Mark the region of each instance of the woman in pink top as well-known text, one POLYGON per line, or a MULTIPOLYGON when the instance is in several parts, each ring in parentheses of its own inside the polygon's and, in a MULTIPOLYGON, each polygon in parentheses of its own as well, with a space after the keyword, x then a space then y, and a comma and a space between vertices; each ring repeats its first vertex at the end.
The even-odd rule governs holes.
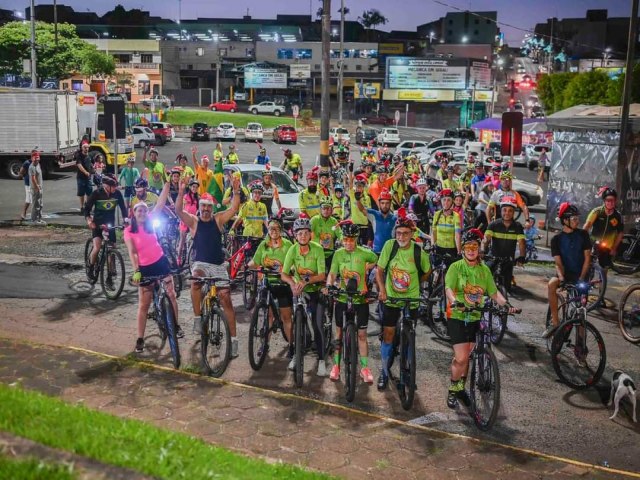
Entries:
POLYGON ((144 280, 145 277, 152 277, 166 275, 164 279, 166 291, 174 309, 177 336, 181 339, 184 335, 178 323, 178 307, 169 263, 158 241, 153 225, 153 218, 159 214, 165 206, 169 193, 169 183, 166 182, 152 213, 144 202, 138 202, 133 208, 133 215, 131 219, 131 225, 124 230, 124 238, 134 270, 132 281, 138 284, 139 301, 137 315, 137 321, 138 337, 136 343, 135 351, 139 353, 144 350, 144 336, 148 311, 153 298, 153 283, 144 280))
MULTIPOLYGON (((193 179, 189 181, 189 189, 184 196, 184 211, 193 215, 197 215, 199 200, 199 196, 198 192, 199 184, 197 180, 193 179)), ((181 220, 180 225, 180 235, 177 247, 178 257, 178 261, 181 261, 182 255, 182 249, 185 243, 188 231, 188 227, 181 220)))

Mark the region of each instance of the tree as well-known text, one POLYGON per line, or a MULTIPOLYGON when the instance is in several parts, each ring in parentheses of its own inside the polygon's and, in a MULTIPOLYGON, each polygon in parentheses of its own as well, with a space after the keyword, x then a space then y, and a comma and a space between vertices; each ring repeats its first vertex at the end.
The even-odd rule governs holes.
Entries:
POLYGON ((367 36, 370 41, 370 32, 372 28, 377 26, 386 24, 389 20, 381 14, 381 12, 376 9, 371 9, 363 12, 362 16, 358 17, 358 21, 368 30, 367 36))
MULTIPOLYGON (((610 81, 607 93, 607 105, 621 105, 622 99, 625 74, 623 73, 615 79, 610 81)), ((632 74, 633 76, 631 84, 631 103, 640 103, 640 64, 636 64, 632 74)))
POLYGON ((564 89, 562 97, 562 104, 563 108, 567 108, 578 105, 598 105, 607 103, 607 93, 610 80, 606 73, 596 70, 592 70, 575 76, 567 83, 564 89))
POLYGON ((547 110, 547 113, 558 111, 563 109, 564 91, 567 85, 577 74, 575 73, 564 73, 557 73, 549 75, 551 83, 551 88, 553 92, 553 104, 549 105, 544 104, 547 110))
MULTIPOLYGON (((66 78, 77 72, 81 72, 88 75, 109 75, 115 71, 115 65, 112 58, 103 53, 97 51, 96 47, 79 38, 74 25, 63 23, 58 23, 58 44, 55 43, 54 25, 43 22, 36 22, 36 36, 37 74, 40 79, 53 78, 60 80, 66 78)), ((21 22, 10 22, 0 28, 0 73, 19 75, 23 73, 23 60, 30 58, 30 24, 21 22)))

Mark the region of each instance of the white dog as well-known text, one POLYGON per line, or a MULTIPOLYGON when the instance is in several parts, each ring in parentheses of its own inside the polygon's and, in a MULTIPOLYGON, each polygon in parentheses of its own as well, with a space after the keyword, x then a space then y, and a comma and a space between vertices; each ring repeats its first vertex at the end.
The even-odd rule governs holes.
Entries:
POLYGON ((618 414, 620 401, 627 395, 631 401, 633 408, 633 422, 637 423, 636 410, 636 387, 630 376, 620 370, 614 372, 611 385, 611 395, 608 404, 610 405, 613 400, 614 404, 614 412, 610 419, 613 419, 618 414))

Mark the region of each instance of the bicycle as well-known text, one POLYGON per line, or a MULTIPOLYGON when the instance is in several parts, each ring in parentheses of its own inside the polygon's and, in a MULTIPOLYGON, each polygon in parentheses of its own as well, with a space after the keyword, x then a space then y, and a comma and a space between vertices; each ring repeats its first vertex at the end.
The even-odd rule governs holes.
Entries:
POLYGON ((167 275, 153 276, 142 279, 154 283, 153 296, 153 310, 148 315, 156 322, 162 343, 159 350, 163 349, 164 343, 168 338, 172 358, 172 362, 175 369, 179 369, 181 361, 181 357, 176 330, 176 316, 171 301, 166 292, 164 279, 167 275))
POLYGON ((604 304, 604 299, 607 286, 607 278, 602 267, 600 266, 597 253, 599 250, 604 248, 600 242, 596 241, 592 247, 591 256, 591 262, 588 277, 588 281, 597 288, 597 290, 594 295, 590 294, 587 300, 587 311, 591 311, 604 304))
MULTIPOLYGON (((566 297, 559 305, 562 315, 561 321, 547 345, 551 353, 553 368, 561 381, 572 388, 577 389, 584 389, 597 384, 604 372, 606 361, 606 349, 602 336, 593 324, 587 321, 589 291, 598 281, 593 281, 574 284, 562 283, 560 287, 566 291, 566 297), (598 361, 590 361, 596 356, 598 361), (571 338, 575 331, 575 339, 571 338)), ((548 309, 547 318, 547 329, 550 325, 550 309, 548 309)))
MULTIPOLYGON (((497 257, 485 254, 484 261, 493 262, 491 268, 493 276, 497 289, 506 300, 508 300, 508 294, 507 285, 504 284, 504 276, 503 271, 505 267, 513 263, 515 261, 509 257, 497 257)), ((501 317, 491 316, 491 321, 494 322, 492 326, 492 334, 491 341, 494 345, 498 345, 503 339, 507 326, 508 314, 501 317)))
POLYGON ((619 327, 624 338, 628 341, 635 344, 640 343, 640 298, 635 294, 640 293, 640 283, 636 283, 628 287, 623 294, 620 301, 618 320, 619 327))
POLYGON ((193 277, 189 280, 200 283, 205 294, 202 299, 201 306, 201 324, 200 328, 201 342, 201 355, 205 372, 209 376, 218 377, 222 376, 226 370, 231 357, 231 339, 228 321, 219 302, 216 282, 228 282, 228 279, 213 277, 193 277))
POLYGON ((269 342, 271 334, 281 330, 284 339, 288 342, 288 340, 280 314, 278 302, 273 294, 269 280, 269 276, 277 275, 279 279, 279 273, 275 273, 265 268, 261 268, 256 271, 263 275, 258 284, 256 306, 253 313, 249 329, 249 338, 248 342, 249 358, 249 362, 253 370, 257 371, 261 369, 269 350, 269 342), (270 311, 274 320, 270 323, 269 315, 270 311))
POLYGON ((636 218, 634 227, 629 234, 625 234, 622 241, 619 246, 617 254, 613 259, 612 267, 618 274, 631 274, 640 271, 640 218, 636 218))
POLYGON ((425 309, 427 323, 435 335, 442 340, 446 341, 450 341, 450 337, 448 333, 446 311, 447 308, 445 290, 445 279, 447 268, 447 264, 454 258, 448 254, 442 255, 435 254, 435 246, 427 249, 431 254, 431 264, 433 267, 430 275, 428 279, 428 288, 423 294, 424 303, 426 304, 425 309))
MULTIPOLYGON (((344 314, 344 322, 342 336, 342 355, 345 365, 345 399, 350 403, 354 400, 358 373, 358 328, 356 322, 356 313, 354 308, 353 297, 360 294, 357 290, 357 281, 351 279, 347 284, 347 288, 343 289, 333 286, 327 287, 329 296, 334 298, 338 295, 342 294, 347 296, 346 308, 344 314)), ((375 294, 370 292, 365 295, 365 299, 377 298, 375 294)))
MULTIPOLYGON (((475 424, 482 431, 488 431, 494 425, 500 406, 500 395, 501 391, 499 366, 492 348, 492 326, 494 322, 486 319, 486 315, 502 317, 508 311, 508 307, 500 307, 490 300, 480 307, 463 307, 462 312, 481 312, 484 318, 480 320, 479 328, 476 334, 476 341, 469 357, 470 368, 469 385, 470 411, 475 424)), ((520 313, 522 309, 517 309, 516 313, 520 313)))
POLYGON ((390 379, 395 381, 396 387, 403 409, 408 410, 412 407, 417 386, 416 381, 416 347, 415 334, 417 322, 417 317, 413 320, 410 315, 410 308, 412 304, 416 304, 422 300, 409 298, 394 298, 387 299, 404 303, 401 316, 398 320, 395 331, 393 343, 393 349, 388 361, 388 370, 390 379), (397 364, 397 373, 393 368, 396 356, 400 358, 397 364))
MULTIPOLYGON (((307 294, 303 292, 302 294, 294 298, 293 332, 294 338, 294 381, 297 387, 302 387, 303 383, 304 369, 304 356, 311 346, 311 342, 309 340, 311 337, 309 322, 312 318, 307 301, 307 294)), ((324 341, 325 348, 327 345, 327 338, 324 341)))
POLYGON ((109 232, 116 230, 122 230, 124 226, 119 226, 101 225, 103 241, 94 265, 90 264, 90 255, 93 248, 93 238, 88 238, 85 244, 84 256, 85 270, 88 280, 91 285, 95 285, 99 279, 101 288, 107 299, 116 300, 121 295, 124 288, 125 280, 125 271, 124 260, 121 253, 116 246, 109 241, 109 232))
POLYGON ((246 310, 251 310, 255 305, 257 286, 257 277, 254 271, 247 267, 251 259, 251 254, 255 249, 255 244, 263 240, 257 238, 242 236, 237 236, 235 244, 238 245, 229 259, 229 276, 233 281, 241 273, 243 303, 246 310))
MULTIPOLYGON (((537 260, 538 256, 538 250, 534 240, 530 241, 532 242, 527 241, 526 244, 526 253, 525 257, 527 261, 536 260, 537 260)), ((542 235, 537 235, 535 238, 539 240, 542 239, 542 235)))
POLYGON ((176 216, 166 208, 162 210, 170 216, 166 221, 158 219, 153 219, 153 226, 160 245, 172 271, 176 273, 173 274, 174 288, 177 298, 179 298, 183 287, 183 281, 179 263, 176 257, 177 238, 179 235, 179 222, 176 216))

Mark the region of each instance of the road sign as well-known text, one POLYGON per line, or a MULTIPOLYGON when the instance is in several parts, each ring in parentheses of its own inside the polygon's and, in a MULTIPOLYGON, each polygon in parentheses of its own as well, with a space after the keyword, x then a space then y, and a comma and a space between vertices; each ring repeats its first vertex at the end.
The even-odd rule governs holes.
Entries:
MULTIPOLYGON (((523 116, 522 112, 505 112, 502 116, 501 149, 501 155, 506 156, 516 155, 520 155, 522 147, 523 116)), ((513 161, 512 157, 509 161, 513 161)))
POLYGON ((293 105, 292 108, 292 114, 294 118, 297 118, 299 115, 299 106, 297 105, 293 105))
POLYGON ((394 119, 395 117, 395 123, 398 124, 400 120, 400 111, 396 109, 394 119))

